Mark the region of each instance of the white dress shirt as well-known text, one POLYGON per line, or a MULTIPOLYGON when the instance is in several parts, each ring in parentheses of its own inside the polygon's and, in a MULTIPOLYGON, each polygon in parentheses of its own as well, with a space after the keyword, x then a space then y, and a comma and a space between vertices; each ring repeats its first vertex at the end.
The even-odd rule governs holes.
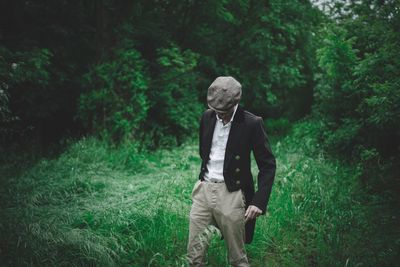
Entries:
POLYGON ((217 114, 216 115, 217 119, 216 124, 214 130, 213 136, 210 153, 210 158, 207 164, 207 170, 204 175, 204 179, 207 181, 220 182, 224 181, 223 172, 224 160, 225 156, 226 146, 233 119, 237 110, 238 104, 236 104, 233 115, 228 123, 224 125, 223 120, 219 118, 217 114))

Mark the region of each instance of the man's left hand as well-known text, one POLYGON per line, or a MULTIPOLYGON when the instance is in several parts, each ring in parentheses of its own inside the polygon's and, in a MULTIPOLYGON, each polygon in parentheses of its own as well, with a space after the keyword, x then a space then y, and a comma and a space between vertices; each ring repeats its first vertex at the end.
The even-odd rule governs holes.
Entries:
POLYGON ((262 212, 262 210, 257 207, 253 205, 249 205, 245 213, 245 221, 247 222, 249 220, 254 219, 259 216, 262 212))

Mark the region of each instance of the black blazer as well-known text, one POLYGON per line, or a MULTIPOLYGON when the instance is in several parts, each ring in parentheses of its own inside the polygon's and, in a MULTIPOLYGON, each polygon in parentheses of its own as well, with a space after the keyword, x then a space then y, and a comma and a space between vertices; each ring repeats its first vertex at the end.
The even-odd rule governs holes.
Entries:
MULTIPOLYGON (((254 205, 261 209, 263 216, 266 212, 267 206, 275 176, 276 164, 275 158, 272 153, 264 126, 262 118, 244 110, 239 104, 233 119, 226 147, 223 172, 224 178, 228 191, 232 192, 241 189, 243 190, 245 196, 246 208, 250 205, 254 205), (255 193, 253 178, 251 171, 251 167, 250 154, 252 150, 259 169, 258 178, 258 189, 255 193)), ((200 122, 199 143, 199 151, 202 161, 199 179, 202 180, 207 167, 216 120, 216 112, 208 108, 203 114, 200 122)), ((247 221, 245 226, 246 230, 246 244, 251 243, 253 237, 256 219, 247 221)))

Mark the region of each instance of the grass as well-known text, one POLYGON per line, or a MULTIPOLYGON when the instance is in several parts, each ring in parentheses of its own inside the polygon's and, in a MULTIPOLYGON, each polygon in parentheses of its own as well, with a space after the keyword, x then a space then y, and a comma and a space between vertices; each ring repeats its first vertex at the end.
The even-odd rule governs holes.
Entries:
MULTIPOLYGON (((199 162, 197 145, 192 143, 170 150, 161 150, 151 153, 139 152, 134 143, 114 150, 94 138, 87 138, 71 144, 64 152, 51 159, 44 158, 29 162, 11 156, 3 160, 0 171, 1 178, 0 199, 0 265, 5 266, 186 266, 186 250, 191 190, 198 177, 199 162)), ((387 204, 381 196, 367 194, 358 182, 359 170, 327 157, 313 139, 313 124, 299 124, 290 135, 283 139, 273 138, 273 150, 277 158, 278 169, 267 216, 258 218, 254 242, 246 246, 252 266, 394 266, 399 260, 400 237, 397 230, 398 217, 391 204, 387 204), (384 220, 377 219, 376 214, 384 214, 384 220)), ((210 266, 227 266, 225 243, 214 234, 207 257, 210 266)), ((258 172, 253 163, 253 174, 258 172)))

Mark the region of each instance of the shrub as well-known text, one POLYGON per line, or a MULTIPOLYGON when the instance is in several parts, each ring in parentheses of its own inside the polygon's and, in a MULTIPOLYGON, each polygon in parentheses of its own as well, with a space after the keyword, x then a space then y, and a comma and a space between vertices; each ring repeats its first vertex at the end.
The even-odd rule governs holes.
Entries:
POLYGON ((42 48, 34 48, 28 51, 13 51, 4 47, 0 46, 0 133, 3 138, 3 142, 7 139, 17 137, 29 130, 38 127, 54 113, 59 107, 55 102, 51 93, 55 91, 50 85, 50 68, 53 55, 48 49, 42 48))
POLYGON ((277 119, 267 119, 265 124, 269 134, 278 135, 285 135, 290 131, 291 127, 291 122, 286 118, 281 118, 277 119))
POLYGON ((94 66, 84 77, 84 81, 87 91, 80 96, 79 103, 79 116, 87 128, 93 132, 106 138, 118 142, 125 138, 134 138, 147 116, 149 105, 148 99, 146 94, 149 80, 145 70, 144 62, 139 52, 131 47, 127 49, 115 49, 112 59, 94 66))
POLYGON ((162 48, 157 50, 158 59, 157 60, 159 71, 158 75, 151 81, 151 91, 148 92, 151 103, 151 107, 149 111, 150 120, 146 121, 146 129, 143 133, 144 138, 150 146, 155 147, 166 145, 178 145, 182 143, 186 137, 191 136, 197 132, 198 123, 198 119, 201 115, 203 108, 198 99, 197 87, 198 83, 196 68, 198 61, 199 55, 189 50, 183 51, 173 44, 167 48, 162 48))

